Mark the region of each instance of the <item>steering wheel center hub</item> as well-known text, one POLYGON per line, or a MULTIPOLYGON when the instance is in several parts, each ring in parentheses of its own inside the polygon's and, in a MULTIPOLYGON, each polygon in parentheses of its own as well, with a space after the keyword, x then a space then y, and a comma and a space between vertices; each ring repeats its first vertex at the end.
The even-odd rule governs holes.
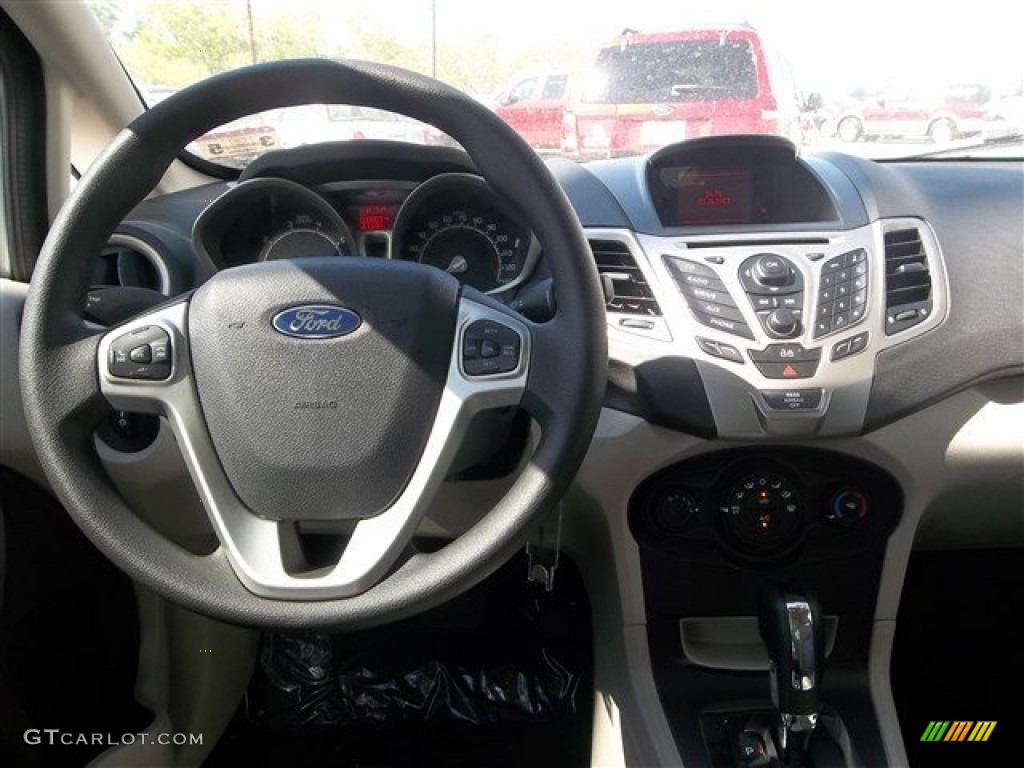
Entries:
POLYGON ((420 459, 435 417, 448 372, 459 298, 458 281, 439 270, 403 262, 332 258, 260 264, 219 273, 196 292, 189 307, 190 348, 199 398, 217 455, 239 498, 259 516, 281 520, 338 520, 370 518, 389 507, 406 485, 420 459))

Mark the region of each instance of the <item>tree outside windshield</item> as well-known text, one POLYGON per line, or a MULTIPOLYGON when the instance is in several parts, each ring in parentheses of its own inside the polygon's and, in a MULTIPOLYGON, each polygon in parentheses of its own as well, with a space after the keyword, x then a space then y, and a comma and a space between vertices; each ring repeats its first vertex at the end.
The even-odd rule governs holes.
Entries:
MULTIPOLYGON (((918 2, 897 4, 875 0, 831 6, 802 0, 780 3, 721 1, 711 9, 668 6, 660 0, 636 0, 624 5, 526 0, 505 4, 451 0, 325 1, 317 0, 89 0, 90 7, 143 96, 151 104, 204 77, 255 62, 306 56, 375 60, 434 76, 472 95, 495 111, 540 152, 584 160, 644 153, 676 141, 713 134, 766 133, 787 136, 806 152, 834 149, 877 158, 974 151, 978 147, 1018 142, 1024 127, 1024 74, 1015 56, 1014 25, 1000 19, 1004 6, 991 0, 980 0, 969 9, 918 2)), ((189 149, 207 159, 238 168, 265 151, 324 141, 379 139, 446 145, 454 142, 438 130, 400 115, 342 105, 311 105, 249 117, 201 137, 189 149)))

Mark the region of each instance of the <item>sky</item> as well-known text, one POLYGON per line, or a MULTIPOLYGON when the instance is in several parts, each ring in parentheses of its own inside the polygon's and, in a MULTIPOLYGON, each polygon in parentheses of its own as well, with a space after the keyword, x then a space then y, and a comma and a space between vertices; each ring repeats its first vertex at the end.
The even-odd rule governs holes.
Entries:
POLYGON ((407 44, 430 47, 432 7, 436 15, 438 40, 443 43, 466 41, 482 34, 490 38, 509 56, 528 45, 549 44, 554 51, 572 37, 593 41, 594 48, 627 27, 649 31, 750 22, 788 56, 802 90, 894 83, 927 87, 982 80, 994 85, 1024 78, 1024 60, 1020 53, 1020 26, 1007 0, 973 0, 969 3, 944 3, 937 0, 858 0, 854 2, 812 2, 808 0, 716 0, 709 2, 650 0, 512 0, 504 3, 491 0, 286 0, 253 0, 254 8, 279 6, 317 11, 327 32, 343 37, 352 19, 390 32, 407 44))

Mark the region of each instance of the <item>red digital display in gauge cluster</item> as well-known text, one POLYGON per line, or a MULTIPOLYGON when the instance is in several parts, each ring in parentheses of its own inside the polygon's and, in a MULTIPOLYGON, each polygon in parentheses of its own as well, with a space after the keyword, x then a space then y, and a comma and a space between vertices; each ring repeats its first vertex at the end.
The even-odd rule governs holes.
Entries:
POLYGON ((701 171, 680 174, 678 186, 678 225, 731 224, 746 224, 752 221, 753 193, 753 175, 751 170, 701 171))
POLYGON ((396 206, 383 204, 360 205, 357 210, 357 227, 359 231, 364 232, 391 230, 393 228, 396 206))

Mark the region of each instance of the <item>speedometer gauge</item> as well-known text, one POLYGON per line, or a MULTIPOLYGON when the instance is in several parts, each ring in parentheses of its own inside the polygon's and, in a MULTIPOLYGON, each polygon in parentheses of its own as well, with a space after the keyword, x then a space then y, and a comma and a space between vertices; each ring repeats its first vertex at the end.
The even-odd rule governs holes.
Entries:
POLYGON ((405 201, 395 222, 393 238, 393 253, 399 258, 414 260, 446 271, 465 285, 484 292, 497 292, 513 287, 528 277, 539 251, 537 241, 526 227, 519 223, 513 211, 481 178, 473 175, 452 173, 436 176, 418 187, 405 201))
POLYGON ((507 285, 517 279, 522 272, 527 251, 526 237, 515 225, 495 214, 472 208, 460 208, 439 213, 430 217, 409 233, 407 252, 410 257, 453 274, 462 283, 482 291, 488 291, 507 285))

